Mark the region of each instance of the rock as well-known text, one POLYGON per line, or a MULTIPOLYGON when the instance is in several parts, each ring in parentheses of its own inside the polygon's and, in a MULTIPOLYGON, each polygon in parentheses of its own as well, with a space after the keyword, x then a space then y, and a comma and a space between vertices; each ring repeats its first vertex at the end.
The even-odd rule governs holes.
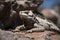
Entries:
POLYGON ((21 11, 26 10, 34 10, 44 1, 42 0, 22 0, 24 1, 20 0, 18 0, 16 1, 19 6, 20 4, 20 9, 21 11))
POLYGON ((16 34, 12 32, 8 31, 6 31, 0 30, 1 34, 0 32, 0 40, 33 40, 30 38, 28 38, 23 35, 16 34))

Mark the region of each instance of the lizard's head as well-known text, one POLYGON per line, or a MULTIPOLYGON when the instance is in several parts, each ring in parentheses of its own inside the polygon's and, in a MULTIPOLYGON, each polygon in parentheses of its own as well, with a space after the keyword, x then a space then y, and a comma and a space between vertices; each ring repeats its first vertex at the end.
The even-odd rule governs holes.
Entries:
POLYGON ((16 1, 20 5, 21 10, 25 9, 25 10, 33 10, 36 9, 43 1, 42 0, 18 0, 16 1), (22 9, 22 8, 24 8, 22 9))

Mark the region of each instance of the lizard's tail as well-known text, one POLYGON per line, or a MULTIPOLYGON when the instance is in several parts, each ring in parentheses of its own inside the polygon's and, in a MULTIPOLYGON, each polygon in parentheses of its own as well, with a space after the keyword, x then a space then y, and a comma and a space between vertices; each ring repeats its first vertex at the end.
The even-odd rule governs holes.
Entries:
POLYGON ((52 24, 50 28, 51 30, 56 32, 59 33, 60 33, 60 30, 56 25, 52 24))

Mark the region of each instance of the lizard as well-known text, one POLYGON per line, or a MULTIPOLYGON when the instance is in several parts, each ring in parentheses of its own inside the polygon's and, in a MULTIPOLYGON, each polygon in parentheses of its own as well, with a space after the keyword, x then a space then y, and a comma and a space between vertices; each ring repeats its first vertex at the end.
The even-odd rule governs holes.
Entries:
POLYGON ((23 12, 20 12, 20 15, 21 16, 24 22, 26 22, 26 23, 24 23, 24 25, 16 27, 15 32, 17 30, 18 31, 19 30, 20 31, 20 29, 26 30, 27 29, 27 31, 26 32, 46 31, 45 30, 51 30, 54 31, 54 30, 58 32, 60 32, 60 29, 54 23, 45 18, 44 18, 39 17, 38 15, 36 16, 32 13, 32 11, 27 11, 29 12, 28 14, 25 14, 26 13, 26 11, 25 12, 23 11, 23 12), (29 13, 32 14, 32 15, 29 15, 29 13), (27 19, 24 21, 24 18, 27 19), (26 20, 29 20, 29 21, 26 21, 26 20), (34 16, 36 17, 34 18, 34 16), (27 25, 25 26, 25 24, 27 25), (30 23, 30 22, 32 22, 30 23), (22 16, 21 15, 22 15, 22 16), (34 16, 33 15, 34 15, 34 16), (32 16, 32 17, 31 17, 32 16), (26 23, 27 23, 27 24, 26 23), (31 25, 30 25, 31 24, 31 25))

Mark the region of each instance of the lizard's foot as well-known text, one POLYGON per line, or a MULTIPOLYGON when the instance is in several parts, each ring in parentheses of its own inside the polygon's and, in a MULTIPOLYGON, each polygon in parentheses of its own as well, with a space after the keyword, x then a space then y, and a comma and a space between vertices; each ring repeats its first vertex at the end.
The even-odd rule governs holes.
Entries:
POLYGON ((20 32, 20 30, 16 29, 14 30, 11 31, 13 32, 20 32))
POLYGON ((25 26, 24 28, 24 25, 20 25, 22 26, 18 26, 13 30, 11 31, 14 32, 19 32, 20 30, 24 30, 25 26))

